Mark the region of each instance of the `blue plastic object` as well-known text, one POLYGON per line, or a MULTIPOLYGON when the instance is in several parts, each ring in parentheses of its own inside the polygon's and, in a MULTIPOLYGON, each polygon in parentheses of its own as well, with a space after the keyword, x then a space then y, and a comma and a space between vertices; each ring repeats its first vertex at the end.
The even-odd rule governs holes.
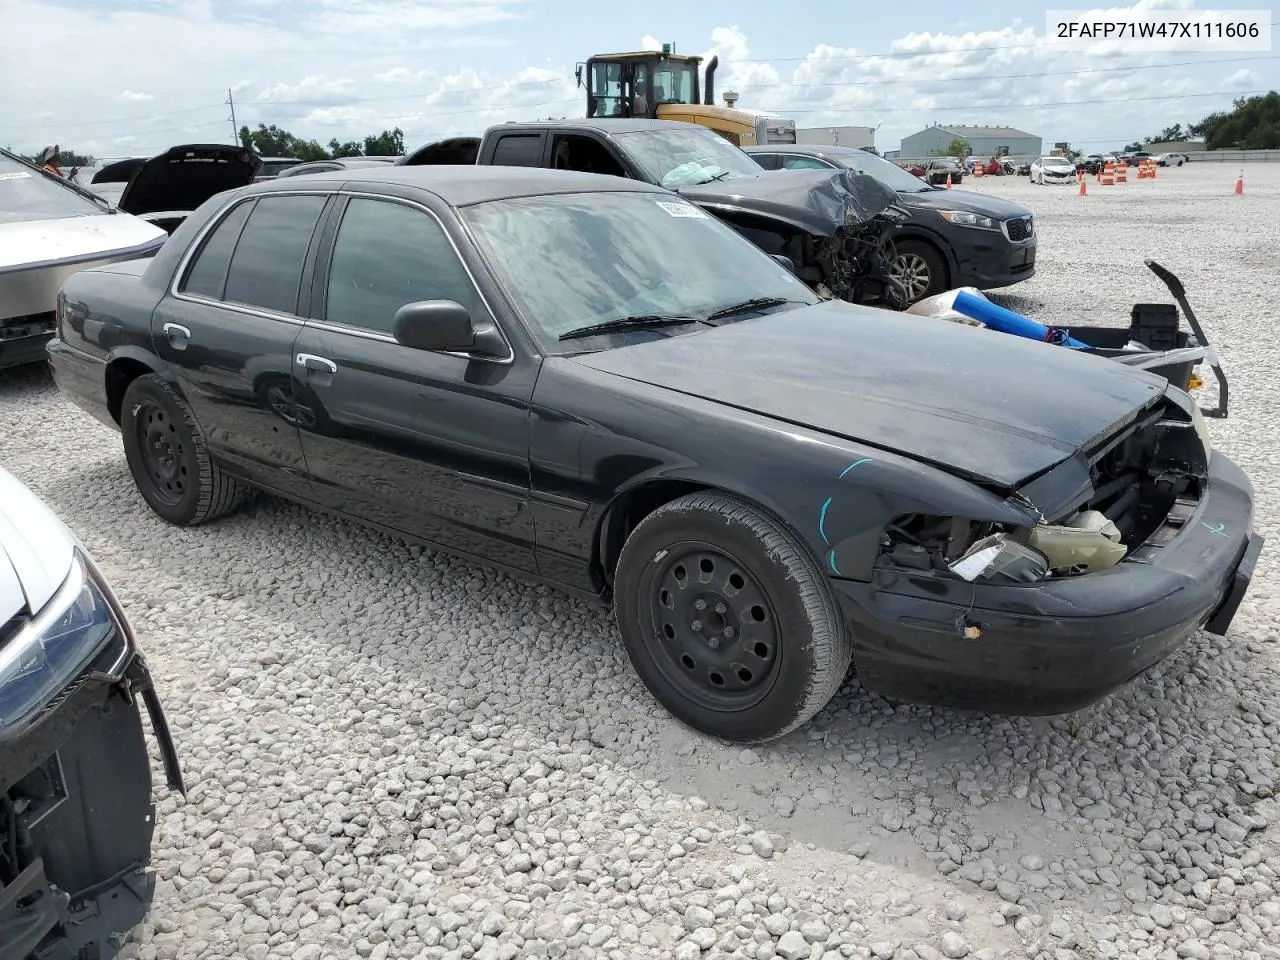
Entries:
POLYGON ((1058 331, 965 291, 958 291, 952 306, 958 312, 983 323, 992 330, 1044 342, 1056 343, 1075 349, 1089 349, 1089 345, 1073 338, 1057 336, 1058 331))

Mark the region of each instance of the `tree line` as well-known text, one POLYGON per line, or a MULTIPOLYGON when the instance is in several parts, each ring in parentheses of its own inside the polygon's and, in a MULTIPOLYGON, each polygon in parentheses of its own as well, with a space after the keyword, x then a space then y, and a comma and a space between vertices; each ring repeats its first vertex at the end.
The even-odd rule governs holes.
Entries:
POLYGON ((336 138, 331 139, 326 147, 314 139, 303 139, 273 124, 269 125, 260 123, 255 131, 243 125, 238 132, 241 145, 265 157, 280 157, 308 161, 365 156, 402 156, 405 152, 403 131, 398 127, 358 140, 340 141, 336 138))

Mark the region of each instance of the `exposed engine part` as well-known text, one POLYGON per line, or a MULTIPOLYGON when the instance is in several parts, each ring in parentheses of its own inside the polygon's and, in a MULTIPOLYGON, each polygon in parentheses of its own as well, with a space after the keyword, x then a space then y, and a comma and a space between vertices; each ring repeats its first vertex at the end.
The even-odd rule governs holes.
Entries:
POLYGON ((1040 524, 1025 531, 1027 545, 1045 558, 1050 570, 1062 575, 1076 575, 1095 572, 1115 565, 1126 555, 1127 549, 1115 524, 1099 511, 1089 510, 1081 512, 1063 524, 1040 524))

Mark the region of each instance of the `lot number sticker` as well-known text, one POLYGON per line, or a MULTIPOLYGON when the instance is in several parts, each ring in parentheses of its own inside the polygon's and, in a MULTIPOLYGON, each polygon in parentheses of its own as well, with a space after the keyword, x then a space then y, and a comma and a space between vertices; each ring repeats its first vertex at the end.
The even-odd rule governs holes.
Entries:
POLYGON ((0 181, 4 181, 22 179, 31 177, 31 173, 24 171, 14 171, 8 172, 0 173, 0 181))
POLYGON ((703 219, 707 218, 707 214, 697 207, 691 204, 685 203, 657 201, 657 204, 667 212, 670 216, 680 218, 690 218, 703 219))

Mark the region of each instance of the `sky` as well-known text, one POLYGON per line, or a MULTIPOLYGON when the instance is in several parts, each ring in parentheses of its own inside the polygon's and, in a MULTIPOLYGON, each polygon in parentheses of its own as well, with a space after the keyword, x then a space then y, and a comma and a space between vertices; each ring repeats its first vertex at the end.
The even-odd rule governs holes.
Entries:
MULTIPOLYGON (((652 48, 667 40, 685 54, 719 55, 716 91, 737 90, 740 105, 791 116, 798 127, 846 125, 876 126, 875 144, 884 151, 931 123, 1008 125, 1085 150, 1116 149, 1175 123, 1195 122, 1239 97, 1280 87, 1280 57, 1274 52, 1121 52, 1046 45, 1044 7, 1006 0, 852 4, 846 0, 665 4, 588 3, 583 0, 0 0, 0 143, 29 154, 53 143, 102 158, 154 154, 181 142, 232 142, 231 97, 238 125, 275 124, 309 140, 359 139, 399 125, 409 149, 445 136, 480 133, 492 123, 584 115, 585 98, 574 82, 574 66, 594 53, 652 48)), ((1143 0, 1138 7, 1199 9, 1191 0, 1143 0)), ((1253 0, 1233 0, 1229 9, 1267 8, 1253 0)))

